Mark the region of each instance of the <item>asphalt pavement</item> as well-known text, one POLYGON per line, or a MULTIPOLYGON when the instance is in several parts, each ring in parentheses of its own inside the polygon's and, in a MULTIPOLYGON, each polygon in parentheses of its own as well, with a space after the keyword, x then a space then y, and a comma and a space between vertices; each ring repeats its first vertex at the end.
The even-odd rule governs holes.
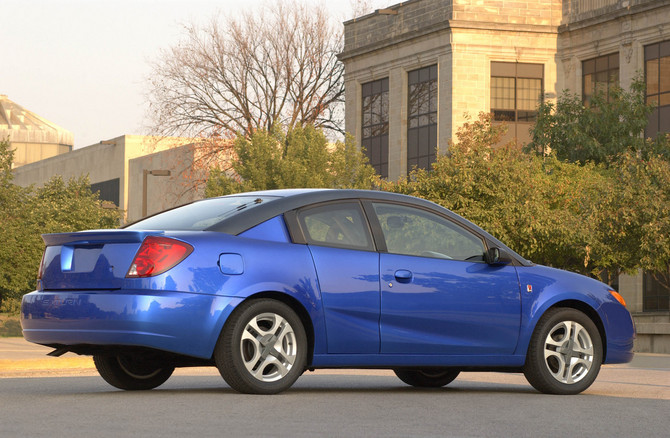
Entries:
MULTIPOLYGON (((644 353, 637 353, 632 362, 625 364, 604 365, 597 380, 586 392, 608 396, 670 400, 670 355, 664 355, 644 353)), ((60 357, 49 357, 50 348, 30 343, 21 338, 0 338, 0 378, 19 378, 61 376, 97 376, 91 357, 67 353, 60 357)), ((460 375, 457 380, 484 383, 497 384, 528 385, 523 375, 518 373, 466 372, 460 375)), ((386 370, 320 370, 314 373, 305 374, 376 376, 393 376, 392 371, 386 370)), ((176 370, 176 375, 188 376, 219 375, 214 367, 206 368, 189 368, 176 370)))

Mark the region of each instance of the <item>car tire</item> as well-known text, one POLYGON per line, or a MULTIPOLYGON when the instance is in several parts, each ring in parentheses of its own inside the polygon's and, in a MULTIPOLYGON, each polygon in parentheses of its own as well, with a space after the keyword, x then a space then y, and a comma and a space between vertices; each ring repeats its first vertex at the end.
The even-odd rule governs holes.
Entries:
POLYGON ((242 393, 257 394, 275 394, 290 388, 304 370, 307 358, 307 339, 302 322, 298 316, 288 305, 273 299, 259 299, 242 303, 231 315, 225 325, 215 348, 214 359, 221 375, 232 388, 242 393))
POLYGON ((409 385, 416 387, 429 388, 433 388, 442 387, 452 382, 459 375, 460 371, 449 368, 427 368, 425 369, 394 369, 394 372, 398 378, 409 385))
POLYGON ((172 374, 175 368, 172 366, 158 366, 154 363, 145 361, 132 355, 119 355, 115 356, 99 355, 95 355, 93 358, 97 371, 104 380, 111 385, 117 388, 125 390, 149 390, 157 387, 164 383, 172 374))
POLYGON ((597 377, 603 358, 603 350, 601 336, 594 322, 585 314, 577 310, 569 308, 554 308, 549 310, 541 317, 531 338, 523 371, 528 382, 539 391, 548 394, 559 394, 564 395, 580 393, 589 387, 597 377))

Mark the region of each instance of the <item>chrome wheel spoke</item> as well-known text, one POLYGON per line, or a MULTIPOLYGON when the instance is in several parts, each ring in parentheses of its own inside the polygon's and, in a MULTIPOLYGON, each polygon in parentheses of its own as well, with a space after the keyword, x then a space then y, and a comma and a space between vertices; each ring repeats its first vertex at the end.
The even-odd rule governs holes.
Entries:
POLYGON ((544 353, 545 365, 552 376, 561 383, 572 384, 580 381, 587 375, 593 363, 593 346, 591 338, 587 330, 580 324, 574 321, 561 321, 550 330, 545 340, 544 353))
POLYGON ((295 334, 290 324, 280 315, 272 313, 263 313, 249 321, 241 337, 240 346, 245 367, 254 378, 264 382, 271 382, 279 380, 289 373, 297 357, 297 352, 295 334))
POLYGON ((551 366, 549 366, 549 370, 554 377, 558 380, 563 380, 565 377, 566 363, 564 357, 560 354, 554 353, 552 354, 545 354, 545 362, 548 358, 552 358, 551 366))
POLYGON ((584 335, 588 336, 583 326, 573 321, 570 325, 570 340, 576 343, 581 339, 582 339, 584 335))
POLYGON ((247 329, 243 332, 242 336, 242 340, 251 342, 251 343, 260 348, 260 343, 259 338, 260 340, 261 336, 257 334, 254 334, 247 326, 247 329))
POLYGON ((545 355, 544 353, 545 361, 549 359, 549 358, 553 358, 554 360, 560 364, 565 364, 565 360, 563 355, 552 350, 545 350, 545 355))
POLYGON ((270 381, 275 379, 269 379, 269 376, 276 374, 276 371, 272 373, 267 372, 269 369, 274 370, 281 369, 279 361, 271 355, 267 355, 266 357, 261 357, 258 361, 254 363, 251 369, 248 368, 251 374, 257 379, 263 381, 270 381))
POLYGON ((578 346, 580 345, 575 345, 573 349, 576 353, 579 353, 581 357, 588 356, 593 356, 594 352, 592 346, 584 347, 578 346))
POLYGON ((583 359, 576 359, 570 364, 569 371, 566 376, 567 380, 567 383, 574 383, 580 380, 589 370, 592 364, 588 361, 583 359))
POLYGON ((276 376, 280 378, 286 375, 289 371, 287 364, 273 354, 269 354, 264 360, 261 369, 267 369, 268 365, 274 371, 266 375, 256 376, 262 379, 267 378, 270 376, 276 376))
POLYGON ((253 334, 257 336, 261 337, 269 333, 266 328, 263 328, 258 324, 262 321, 268 321, 265 319, 259 319, 264 315, 260 315, 252 320, 247 324, 245 331, 253 334))
POLYGON ((551 345, 562 346, 569 340, 569 336, 571 329, 567 322, 563 321, 555 325, 549 334, 546 340, 546 343, 551 345))
POLYGON ((552 346, 558 348, 558 347, 562 347, 565 343, 565 341, 557 341, 548 337, 546 341, 545 349, 546 348, 549 346, 552 346))

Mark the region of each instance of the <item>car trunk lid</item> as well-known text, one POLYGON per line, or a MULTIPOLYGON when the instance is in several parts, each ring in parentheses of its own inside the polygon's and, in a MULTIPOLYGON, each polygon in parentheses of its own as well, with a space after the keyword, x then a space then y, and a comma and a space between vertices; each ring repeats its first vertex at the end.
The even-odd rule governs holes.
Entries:
POLYGON ((136 252, 147 235, 161 235, 163 232, 130 231, 126 230, 101 230, 70 233, 44 234, 42 237, 46 245, 40 270, 39 289, 44 290, 89 290, 120 289, 136 252))

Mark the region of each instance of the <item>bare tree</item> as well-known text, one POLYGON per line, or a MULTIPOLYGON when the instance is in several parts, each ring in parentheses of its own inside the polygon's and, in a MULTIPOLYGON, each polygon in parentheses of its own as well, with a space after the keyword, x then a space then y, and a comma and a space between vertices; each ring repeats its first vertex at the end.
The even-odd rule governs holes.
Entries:
POLYGON ((247 136, 259 129, 271 130, 276 126, 291 128, 297 124, 306 123, 342 133, 341 110, 344 94, 343 67, 336 57, 342 45, 342 29, 331 21, 322 7, 281 0, 270 6, 234 17, 230 15, 221 21, 213 20, 203 28, 192 25, 186 26, 186 37, 181 43, 162 52, 159 58, 153 62, 149 93, 151 125, 155 134, 200 137, 229 137, 236 134, 247 136))

